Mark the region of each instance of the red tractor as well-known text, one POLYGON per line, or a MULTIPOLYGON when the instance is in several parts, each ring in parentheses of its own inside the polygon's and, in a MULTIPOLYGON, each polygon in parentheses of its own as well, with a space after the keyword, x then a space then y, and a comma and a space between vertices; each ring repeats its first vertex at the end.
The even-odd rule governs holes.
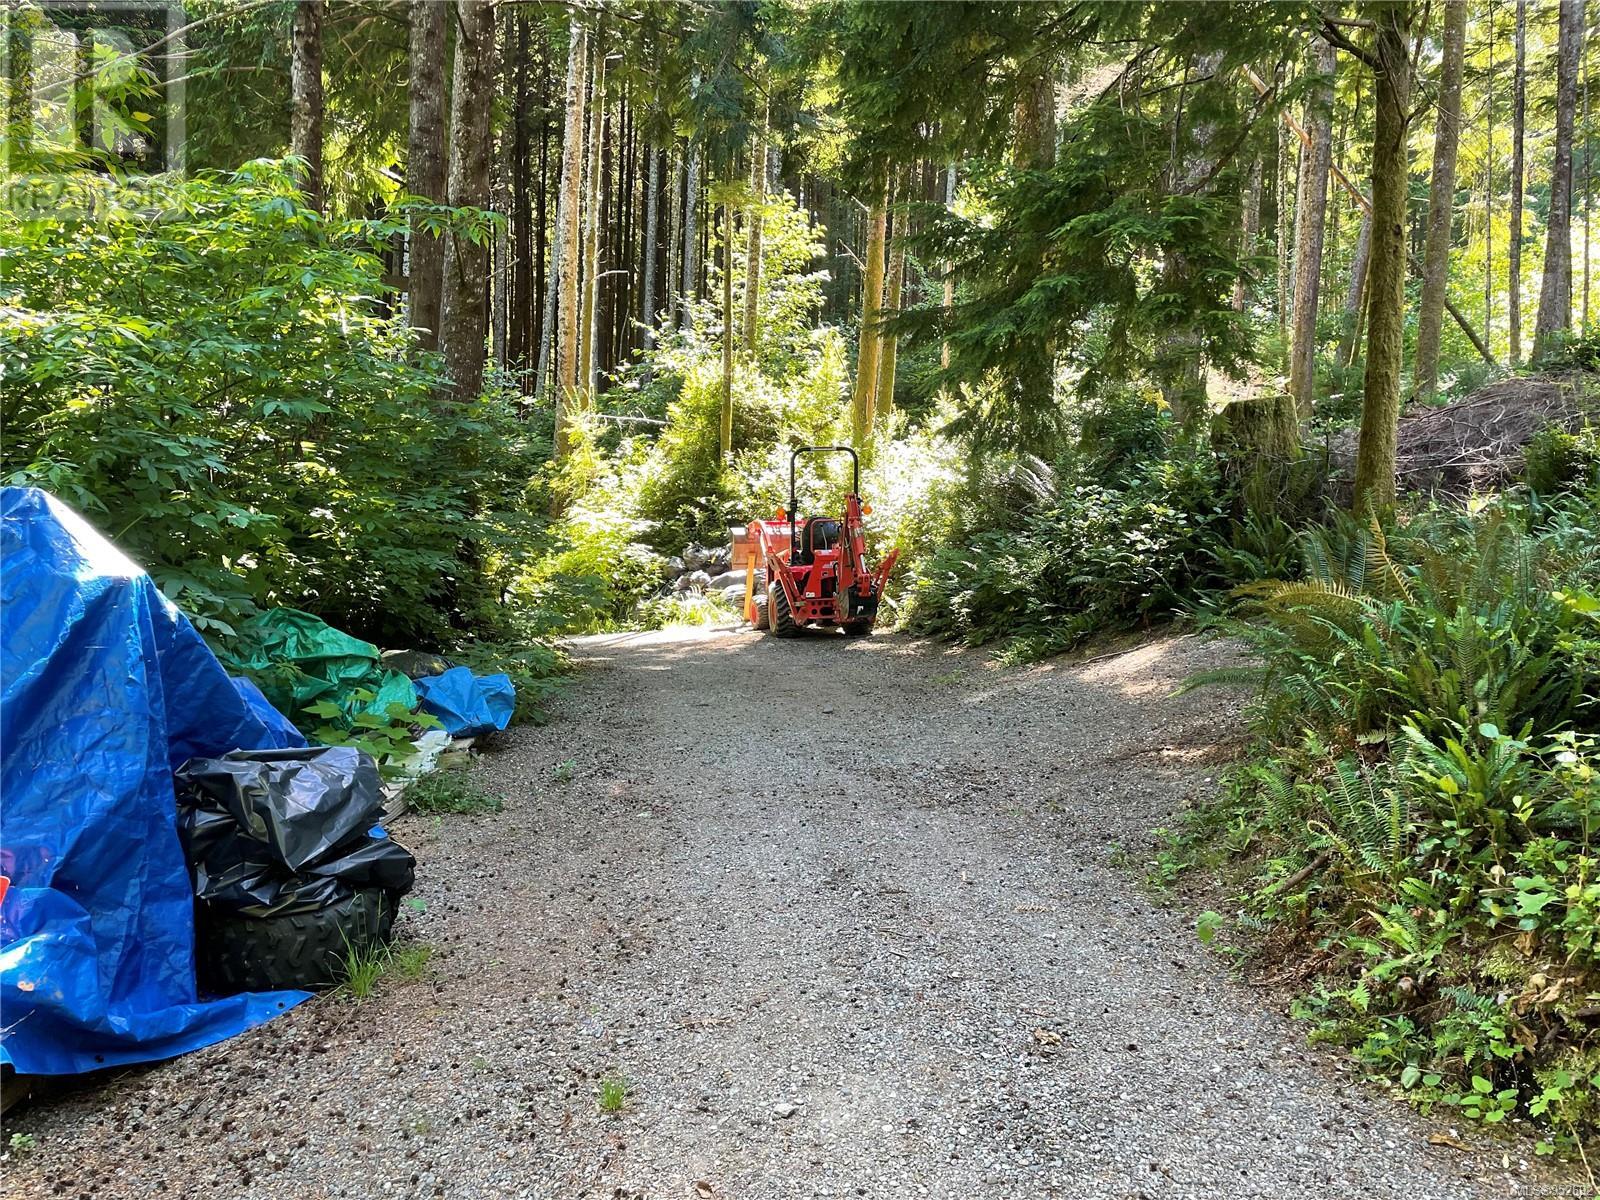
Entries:
POLYGON ((865 636, 873 629, 886 581, 899 555, 893 549, 874 571, 867 564, 863 515, 870 512, 859 498, 859 457, 854 449, 842 446, 804 446, 791 454, 789 508, 778 512, 775 520, 749 523, 745 617, 758 628, 767 627, 776 637, 797 637, 805 626, 834 626, 849 636, 865 636), (796 464, 802 454, 848 453, 852 458, 852 489, 845 497, 842 519, 814 516, 802 521, 797 517, 796 464), (756 570, 764 565, 767 584, 766 605, 758 605, 754 592, 756 570))

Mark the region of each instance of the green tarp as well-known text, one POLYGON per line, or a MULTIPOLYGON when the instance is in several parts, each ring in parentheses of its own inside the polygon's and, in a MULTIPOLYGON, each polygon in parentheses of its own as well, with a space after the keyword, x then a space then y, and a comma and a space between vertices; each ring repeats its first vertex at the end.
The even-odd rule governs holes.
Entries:
POLYGON ((334 628, 313 615, 291 608, 277 608, 258 614, 239 627, 239 638, 222 661, 253 679, 276 708, 290 716, 303 730, 327 723, 325 719, 305 711, 323 700, 337 703, 348 719, 363 711, 385 716, 393 703, 414 711, 418 702, 415 687, 405 674, 382 668, 377 647, 334 628), (372 698, 357 697, 356 692, 372 692, 372 698))

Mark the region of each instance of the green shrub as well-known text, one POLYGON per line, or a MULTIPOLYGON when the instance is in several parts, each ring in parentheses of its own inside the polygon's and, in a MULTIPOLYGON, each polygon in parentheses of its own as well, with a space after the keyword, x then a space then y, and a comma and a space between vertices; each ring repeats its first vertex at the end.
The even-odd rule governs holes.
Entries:
POLYGON ((1226 530, 1228 517, 1216 464, 1209 454, 1183 448, 1149 457, 1151 443, 1164 444, 1160 426, 1140 416, 1115 428, 1097 427, 1053 471, 1036 461, 992 459, 969 477, 962 518, 945 543, 918 565, 906 625, 915 632, 959 639, 974 645, 1002 641, 1008 658, 1029 659, 1069 649, 1097 631, 1153 621, 1185 605, 1214 562, 1206 547, 1226 530))
POLYGON ((1557 427, 1548 427, 1533 435, 1525 449, 1524 479, 1530 489, 1543 496, 1565 491, 1578 491, 1600 487, 1600 431, 1592 426, 1585 426, 1574 433, 1557 427))
POLYGON ((541 429, 521 422, 509 399, 493 395, 463 406, 437 404, 438 359, 416 354, 409 329, 384 299, 382 249, 401 224, 324 221, 303 207, 300 190, 281 164, 257 161, 232 174, 206 174, 174 186, 172 209, 159 215, 110 207, 94 219, 23 220, 9 210, 0 214, 0 349, 5 371, 3 474, 6 482, 42 486, 81 510, 142 564, 209 635, 224 637, 258 606, 289 605, 315 612, 342 628, 387 645, 438 643, 453 628, 496 621, 499 591, 484 565, 525 546, 539 523, 523 509, 523 491, 549 447, 541 429))
POLYGON ((640 605, 637 615, 637 623, 644 629, 660 629, 675 626, 705 626, 721 624, 739 619, 737 608, 724 602, 720 596, 692 592, 651 598, 640 605))

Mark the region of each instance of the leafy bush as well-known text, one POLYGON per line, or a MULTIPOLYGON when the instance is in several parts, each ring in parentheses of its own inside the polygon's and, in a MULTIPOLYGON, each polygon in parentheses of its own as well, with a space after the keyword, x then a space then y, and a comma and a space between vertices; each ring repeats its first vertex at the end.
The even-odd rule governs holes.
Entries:
POLYGON ((1036 460, 991 458, 969 476, 961 521, 940 548, 919 565, 907 623, 912 630, 977 644, 1003 640, 1010 658, 1034 658, 1068 649, 1097 631, 1151 621, 1185 604, 1214 562, 1206 547, 1227 532, 1228 512, 1215 460, 1183 446, 1166 452, 1166 420, 1147 405, 1086 424, 1079 449, 1064 457, 1053 471, 1036 460))
POLYGON ((257 606, 298 606, 384 644, 438 643, 452 626, 488 624, 498 618, 496 581, 485 577, 485 563, 522 554, 541 523, 522 503, 526 484, 549 447, 543 431, 519 421, 510 402, 495 395, 463 406, 437 403, 438 360, 418 354, 385 289, 379 249, 398 224, 325 221, 303 207, 297 186, 281 164, 257 161, 232 174, 207 174, 174 186, 171 210, 158 216, 113 205, 96 220, 0 218, 0 361, 4 367, 6 437, 0 461, 6 481, 43 486, 85 512, 134 557, 213 636, 224 636, 257 606))
POLYGON ((738 619, 739 614, 736 608, 724 602, 720 596, 693 592, 651 598, 640 605, 637 615, 639 625, 647 629, 659 629, 675 626, 704 626, 720 624, 738 619))
POLYGON ((1578 491, 1600 487, 1600 431, 1591 425, 1571 433, 1558 427, 1548 427, 1536 433, 1526 446, 1524 478, 1529 488, 1542 495, 1550 495, 1567 490, 1578 491))

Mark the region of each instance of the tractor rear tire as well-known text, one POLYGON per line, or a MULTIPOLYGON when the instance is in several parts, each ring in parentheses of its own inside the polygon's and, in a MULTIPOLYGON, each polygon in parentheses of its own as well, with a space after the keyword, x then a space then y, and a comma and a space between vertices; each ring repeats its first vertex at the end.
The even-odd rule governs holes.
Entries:
POLYGON ((800 635, 801 628, 794 620, 786 594, 781 584, 775 582, 769 587, 767 611, 769 627, 774 635, 781 638, 792 638, 800 635))

